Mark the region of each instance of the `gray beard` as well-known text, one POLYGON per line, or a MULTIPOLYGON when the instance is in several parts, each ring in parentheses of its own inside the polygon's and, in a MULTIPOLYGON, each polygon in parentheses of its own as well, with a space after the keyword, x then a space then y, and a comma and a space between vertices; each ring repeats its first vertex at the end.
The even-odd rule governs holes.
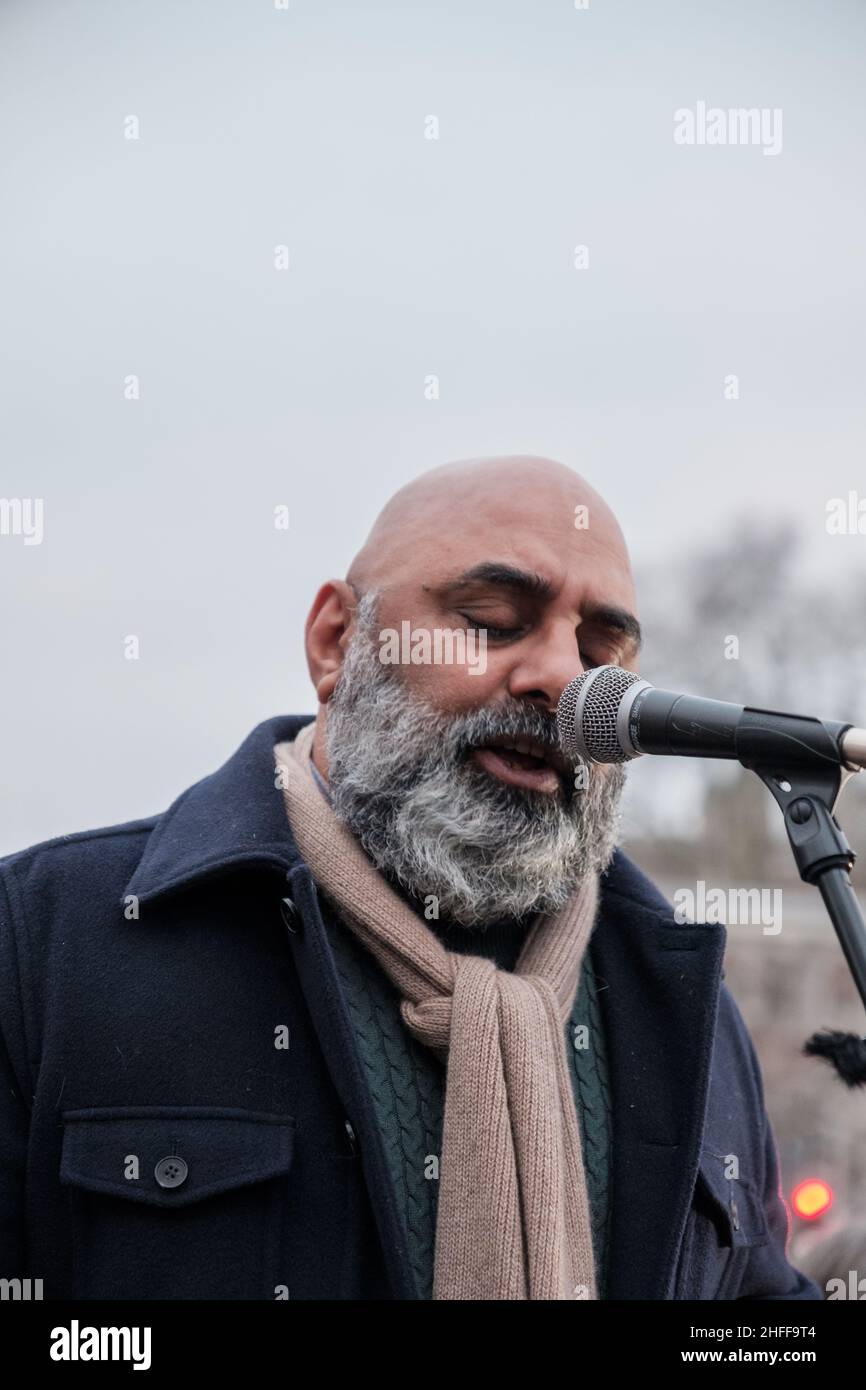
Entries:
POLYGON ((588 788, 577 792, 564 777, 561 797, 500 783, 468 757, 468 749, 500 735, 558 745, 555 717, 516 699, 457 715, 446 715, 408 692, 397 668, 380 662, 375 594, 370 592, 359 603, 356 627, 347 645, 339 679, 327 708, 325 733, 332 806, 380 872, 401 891, 438 915, 465 927, 483 927, 497 921, 561 909, 586 877, 607 867, 616 845, 625 772, 621 766, 590 767, 588 788))

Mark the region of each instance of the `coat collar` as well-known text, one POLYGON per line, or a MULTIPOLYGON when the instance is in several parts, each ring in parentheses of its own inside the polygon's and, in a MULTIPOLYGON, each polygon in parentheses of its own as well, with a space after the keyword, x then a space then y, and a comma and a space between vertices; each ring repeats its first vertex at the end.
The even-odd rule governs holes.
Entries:
POLYGON ((275 786, 273 748, 276 742, 294 739, 299 730, 314 719, 314 715, 283 715, 259 723, 224 765, 183 792, 155 823, 141 859, 125 891, 124 899, 134 895, 140 901, 147 901, 236 866, 268 862, 289 872, 301 859, 288 824, 282 792, 275 786))

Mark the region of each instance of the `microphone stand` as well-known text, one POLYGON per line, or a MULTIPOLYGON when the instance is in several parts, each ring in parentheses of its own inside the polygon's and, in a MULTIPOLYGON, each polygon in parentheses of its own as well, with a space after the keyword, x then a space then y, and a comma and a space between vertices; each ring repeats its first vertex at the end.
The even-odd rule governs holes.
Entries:
MULTIPOLYGON (((819 762, 785 771, 776 763, 772 765, 754 757, 740 759, 762 779, 783 811, 785 827, 801 879, 818 887, 861 998, 866 1008, 866 924, 853 889, 850 873, 856 857, 832 812, 842 789, 853 772, 837 763, 819 762)), ((866 1084, 866 1037, 834 1031, 815 1033, 802 1048, 807 1055, 823 1057, 834 1066, 839 1076, 850 1088, 866 1084)))

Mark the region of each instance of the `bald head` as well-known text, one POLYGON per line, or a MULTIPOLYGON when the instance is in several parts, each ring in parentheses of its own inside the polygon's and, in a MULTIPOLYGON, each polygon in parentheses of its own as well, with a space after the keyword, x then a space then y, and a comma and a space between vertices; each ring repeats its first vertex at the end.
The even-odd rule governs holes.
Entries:
POLYGON ((634 665, 639 639, 630 566, 622 533, 610 509, 584 479, 557 461, 529 455, 465 460, 436 468, 401 489, 385 506, 344 579, 322 584, 306 623, 307 658, 320 705, 311 756, 325 779, 334 755, 334 806, 375 863, 418 900, 432 893, 445 915, 470 924, 560 907, 577 882, 607 864, 613 846, 621 768, 600 768, 579 785, 559 743, 555 711, 565 686, 588 665, 634 665))
POLYGON ((402 585, 425 561, 448 552, 456 555, 486 541, 489 548, 530 533, 565 548, 564 542, 576 543, 579 531, 592 532, 597 543, 606 547, 631 575, 624 538, 612 511, 585 479, 561 462, 540 456, 517 455, 460 460, 435 467, 401 488, 384 506, 348 571, 346 580, 359 592, 402 585), (578 508, 585 508, 582 527, 578 525, 578 508))
POLYGON ((402 649, 395 677, 428 706, 452 713, 516 702, 553 712, 565 685, 587 665, 618 664, 635 669, 639 633, 632 576, 623 534, 610 508, 586 480, 558 461, 532 455, 464 460, 437 467, 400 489, 383 508, 344 580, 328 580, 320 589, 305 625, 308 664, 324 717, 313 749, 317 765, 326 776, 324 721, 354 627, 358 598, 375 596, 375 618, 384 661, 394 634, 414 633, 422 643, 413 656, 402 649), (442 662, 423 656, 425 633, 434 643, 438 635, 457 634, 456 652, 467 651, 470 638, 484 643, 484 665, 470 669, 466 657, 442 662))

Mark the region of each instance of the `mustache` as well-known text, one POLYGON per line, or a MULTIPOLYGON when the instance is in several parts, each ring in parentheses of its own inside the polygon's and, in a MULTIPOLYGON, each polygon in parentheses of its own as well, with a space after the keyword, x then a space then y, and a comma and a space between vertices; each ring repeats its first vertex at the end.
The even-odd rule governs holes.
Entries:
POLYGON ((457 717, 451 723, 450 732, 457 755, 465 755, 481 742, 490 738, 528 739, 540 744, 545 750, 565 759, 555 715, 548 715, 536 708, 516 704, 512 706, 488 706, 457 717))

